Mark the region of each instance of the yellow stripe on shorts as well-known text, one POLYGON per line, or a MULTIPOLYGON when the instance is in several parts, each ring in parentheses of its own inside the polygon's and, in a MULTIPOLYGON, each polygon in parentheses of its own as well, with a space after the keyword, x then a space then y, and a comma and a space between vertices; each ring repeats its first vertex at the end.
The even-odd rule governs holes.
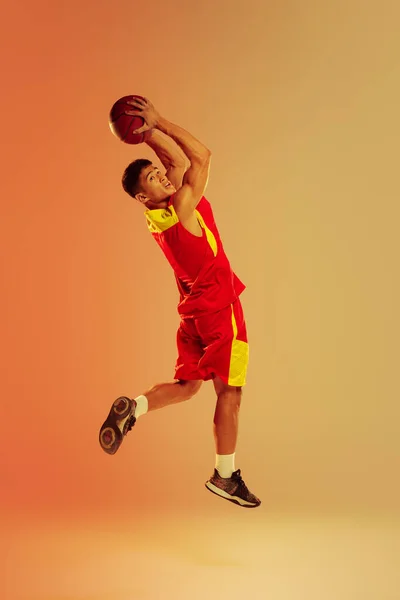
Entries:
POLYGON ((249 347, 248 343, 237 339, 237 325, 232 306, 232 322, 234 337, 232 344, 228 384, 232 386, 239 387, 244 386, 246 382, 246 375, 249 359, 249 347))

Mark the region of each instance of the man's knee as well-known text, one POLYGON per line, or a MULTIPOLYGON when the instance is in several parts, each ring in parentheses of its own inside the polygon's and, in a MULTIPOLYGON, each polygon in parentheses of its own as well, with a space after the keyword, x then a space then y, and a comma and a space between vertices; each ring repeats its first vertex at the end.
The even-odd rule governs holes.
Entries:
POLYGON ((240 399, 242 395, 242 388, 238 386, 232 386, 226 383, 220 378, 216 377, 213 381, 214 386, 217 396, 222 396, 224 395, 234 397, 240 399))
POLYGON ((240 409, 242 394, 242 388, 237 386, 231 386, 225 383, 220 379, 218 377, 218 380, 214 380, 214 385, 218 400, 217 401, 220 406, 224 406, 226 410, 231 410, 236 411, 240 409))
POLYGON ((193 397, 199 390, 202 384, 202 380, 179 380, 178 383, 181 387, 186 400, 187 399, 189 399, 193 397))

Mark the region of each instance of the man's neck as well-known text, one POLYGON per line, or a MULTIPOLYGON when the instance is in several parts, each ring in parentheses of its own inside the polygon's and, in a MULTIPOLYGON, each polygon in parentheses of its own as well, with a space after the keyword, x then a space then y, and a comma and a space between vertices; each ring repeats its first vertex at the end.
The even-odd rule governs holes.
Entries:
POLYGON ((163 209, 167 208, 169 204, 170 200, 168 197, 167 199, 158 203, 152 202, 150 199, 149 201, 145 203, 145 205, 148 210, 163 209))

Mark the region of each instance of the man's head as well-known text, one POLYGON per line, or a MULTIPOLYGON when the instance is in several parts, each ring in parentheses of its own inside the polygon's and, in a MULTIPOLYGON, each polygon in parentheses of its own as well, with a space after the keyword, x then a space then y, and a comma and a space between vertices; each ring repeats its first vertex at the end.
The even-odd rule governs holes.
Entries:
POLYGON ((129 195, 150 208, 161 208, 167 205, 168 199, 176 192, 175 188, 164 174, 150 161, 146 159, 139 159, 132 162, 125 170, 122 180, 122 184, 124 189, 129 195))

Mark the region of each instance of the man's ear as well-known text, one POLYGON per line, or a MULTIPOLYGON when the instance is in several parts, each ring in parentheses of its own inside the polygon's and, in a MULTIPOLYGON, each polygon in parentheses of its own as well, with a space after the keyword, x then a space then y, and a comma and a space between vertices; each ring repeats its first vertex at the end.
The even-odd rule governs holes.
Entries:
POLYGON ((135 195, 135 199, 139 201, 139 202, 143 204, 147 202, 148 200, 147 196, 144 193, 140 192, 135 195))

